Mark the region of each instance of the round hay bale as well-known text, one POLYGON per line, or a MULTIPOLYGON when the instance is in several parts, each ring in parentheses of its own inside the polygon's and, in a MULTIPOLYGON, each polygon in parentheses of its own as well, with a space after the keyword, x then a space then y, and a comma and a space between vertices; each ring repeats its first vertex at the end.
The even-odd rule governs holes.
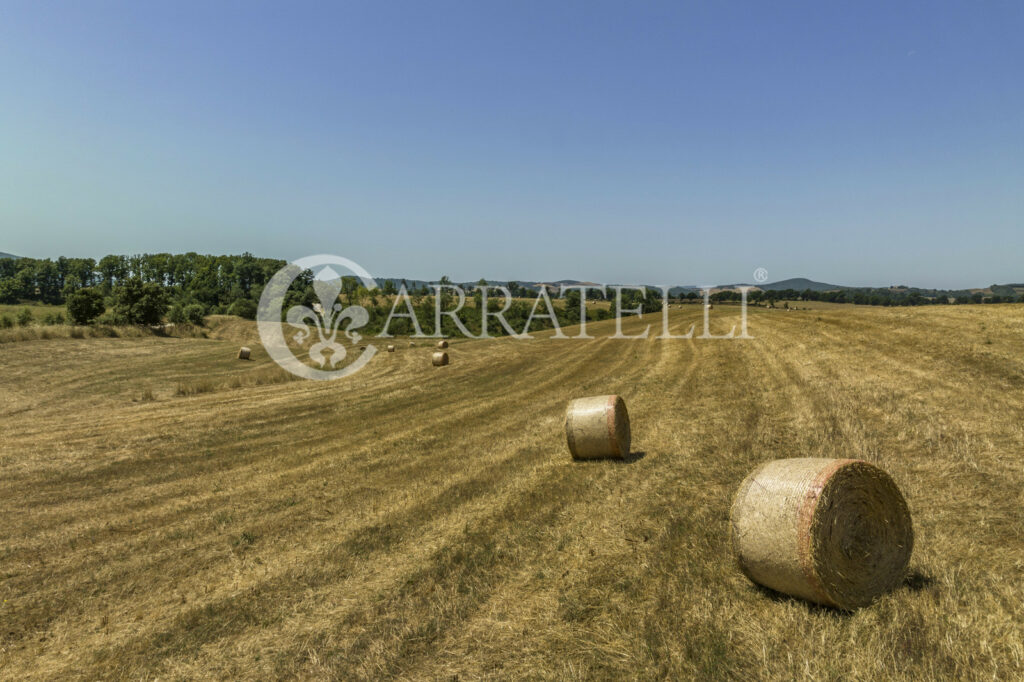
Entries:
POLYGON ((387 347, 387 352, 391 353, 395 352, 396 348, 395 345, 389 344, 387 347))
POLYGON ((741 484, 731 507, 730 520, 732 545, 742 571, 754 582, 777 591, 828 606, 849 610, 870 604, 877 597, 897 586, 904 577, 913 547, 913 532, 909 509, 897 485, 885 471, 865 461, 848 459, 799 458, 770 461, 756 468, 741 484))
POLYGON ((238 354, 238 359, 243 360, 250 360, 251 354, 251 349, 247 347, 240 347, 238 354))
POLYGON ((434 352, 432 358, 432 364, 435 366, 445 366, 449 364, 449 357, 447 352, 434 352))
POLYGON ((436 347, 439 349, 446 349, 450 346, 447 340, 441 340, 437 342, 436 347))
POLYGON ((608 457, 625 458, 629 453, 631 438, 629 418, 624 401, 616 394, 573 399, 568 405, 565 421, 565 429, 569 449, 574 459, 588 459, 608 457))

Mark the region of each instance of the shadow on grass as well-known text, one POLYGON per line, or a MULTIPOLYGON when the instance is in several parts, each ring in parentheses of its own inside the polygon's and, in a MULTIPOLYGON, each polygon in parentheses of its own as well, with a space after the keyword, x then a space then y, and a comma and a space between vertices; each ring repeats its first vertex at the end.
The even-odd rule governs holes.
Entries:
POLYGON ((914 592, 918 592, 935 585, 937 581, 932 577, 924 573, 916 569, 909 572, 901 586, 914 592))
POLYGON ((608 457, 604 457, 581 459, 573 459, 573 463, 582 465, 601 463, 630 464, 642 459, 647 456, 645 451, 640 451, 636 452, 630 452, 625 458, 608 457))
MULTIPOLYGON (((756 583, 752 583, 755 590, 763 597, 777 603, 789 603, 804 607, 808 613, 817 614, 832 614, 844 618, 850 616, 855 612, 818 604, 772 590, 756 583)), ((907 589, 913 592, 919 592, 935 585, 937 580, 917 569, 908 572, 903 582, 892 591, 895 592, 903 589, 907 589)))

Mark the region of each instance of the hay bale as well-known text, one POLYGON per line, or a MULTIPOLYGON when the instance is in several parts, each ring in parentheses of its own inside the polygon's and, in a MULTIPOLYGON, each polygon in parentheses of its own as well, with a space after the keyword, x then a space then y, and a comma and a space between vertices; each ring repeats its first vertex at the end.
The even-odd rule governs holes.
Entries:
POLYGON ((877 597, 897 586, 903 580, 913 547, 913 531, 908 507, 896 483, 882 469, 861 460, 814 458, 772 460, 756 468, 741 484, 730 511, 732 545, 742 571, 753 581, 777 591, 835 608, 852 609, 869 604, 877 597))
POLYGON ((396 347, 394 345, 390 344, 387 347, 387 352, 391 353, 395 352, 396 347))
POLYGON ((437 342, 436 347, 439 349, 446 349, 450 346, 447 340, 441 340, 437 342))
POLYGON ((435 366, 445 366, 449 364, 449 358, 448 353, 439 351, 433 353, 432 360, 432 364, 435 366))
POLYGON ((241 347, 238 353, 238 359, 243 360, 250 360, 251 353, 251 349, 247 347, 241 347))
POLYGON ((629 452, 631 438, 629 418, 624 401, 616 394, 573 399, 568 405, 565 421, 565 429, 569 449, 574 459, 588 459, 608 457, 624 458, 629 452))
POLYGON ((409 347, 415 347, 416 344, 414 342, 410 341, 409 343, 409 347))

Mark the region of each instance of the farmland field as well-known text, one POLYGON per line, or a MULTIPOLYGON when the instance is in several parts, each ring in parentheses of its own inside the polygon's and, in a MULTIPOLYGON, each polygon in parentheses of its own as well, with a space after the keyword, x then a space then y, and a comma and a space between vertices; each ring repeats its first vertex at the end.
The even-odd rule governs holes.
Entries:
MULTIPOLYGON (((0 344, 0 679, 380 678, 703 679, 1021 679, 1024 667, 1024 305, 903 308, 836 307, 796 311, 750 309, 750 340, 656 340, 660 315, 625 322, 627 334, 652 322, 652 339, 613 340, 614 320, 587 325, 595 340, 455 340, 449 368, 430 367, 428 340, 379 355, 359 374, 334 382, 289 381, 258 346, 254 324, 219 317, 206 337, 60 338, 0 344), (890 472, 908 498, 917 538, 906 584, 869 607, 848 615, 755 588, 737 569, 728 544, 728 505, 741 480, 759 461, 798 456, 865 458, 890 472), (631 413, 634 453, 627 461, 572 462, 561 423, 570 398, 607 393, 622 394, 631 413), (253 363, 234 359, 241 342, 254 347, 253 363)), ((700 318, 700 306, 672 309, 674 333, 700 318)), ((726 330, 740 309, 716 305, 713 331, 726 330)))

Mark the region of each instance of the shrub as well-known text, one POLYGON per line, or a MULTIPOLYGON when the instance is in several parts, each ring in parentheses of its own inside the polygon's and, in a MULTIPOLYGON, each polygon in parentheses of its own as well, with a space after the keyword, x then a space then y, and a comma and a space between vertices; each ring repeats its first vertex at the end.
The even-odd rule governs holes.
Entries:
POLYGON ((239 299, 232 303, 227 310, 227 314, 234 315, 247 319, 256 319, 257 307, 253 301, 246 299, 239 299))
MULTIPOLYGON (((205 308, 200 304, 191 304, 184 307, 183 312, 184 321, 188 322, 195 325, 200 326, 204 325, 205 308)), ((255 317, 255 312, 252 316, 255 317)))
POLYGON ((183 324, 186 320, 183 306, 176 304, 170 308, 167 314, 168 321, 175 324, 183 324))
POLYGON ((9 315, 5 315, 0 318, 0 328, 7 329, 14 327, 14 321, 9 315))
POLYGON ((31 324, 33 320, 32 312, 27 307, 22 309, 19 313, 17 317, 17 323, 21 326, 27 326, 31 324))
POLYGON ((66 306, 69 317, 74 325, 85 325, 92 324, 105 310, 103 296, 98 290, 91 288, 82 288, 72 293, 67 297, 66 306))

